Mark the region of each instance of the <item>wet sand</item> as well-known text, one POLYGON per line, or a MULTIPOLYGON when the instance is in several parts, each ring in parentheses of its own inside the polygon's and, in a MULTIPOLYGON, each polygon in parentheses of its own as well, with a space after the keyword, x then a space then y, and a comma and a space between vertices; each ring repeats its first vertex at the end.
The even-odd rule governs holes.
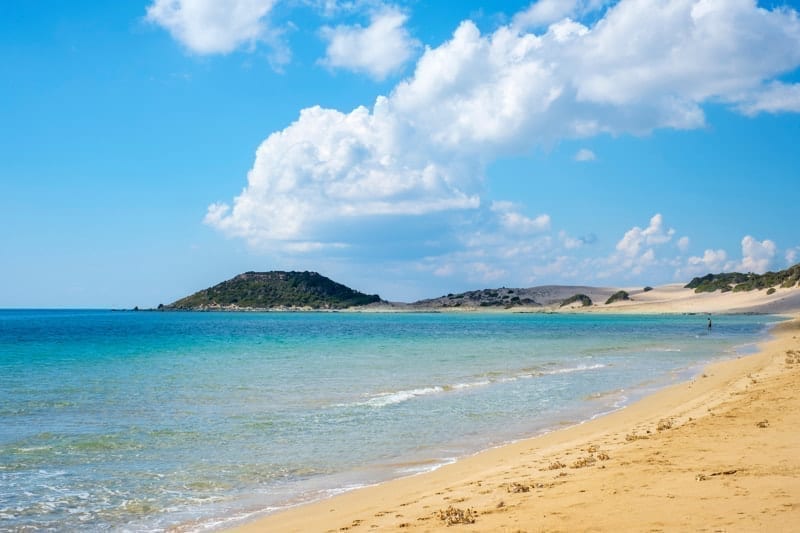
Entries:
POLYGON ((238 527, 236 531, 494 531, 665 531, 688 530, 721 531, 800 531, 800 362, 800 313, 774 329, 774 339, 764 343, 756 354, 709 366, 699 378, 658 392, 618 412, 575 426, 477 454, 429 473, 392 481, 270 515, 238 527))

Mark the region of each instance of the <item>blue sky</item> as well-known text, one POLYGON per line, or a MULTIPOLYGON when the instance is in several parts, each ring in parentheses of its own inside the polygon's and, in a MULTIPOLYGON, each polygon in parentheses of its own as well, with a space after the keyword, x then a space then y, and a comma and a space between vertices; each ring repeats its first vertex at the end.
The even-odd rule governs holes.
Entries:
POLYGON ((556 284, 632 286, 672 283, 710 272, 779 269, 800 261, 800 236, 795 219, 800 176, 800 23, 797 2, 738 0, 673 0, 668 2, 585 0, 481 2, 329 0, 148 0, 124 2, 7 2, 0 23, 0 307, 145 307, 165 303, 248 270, 314 270, 363 291, 403 302, 472 288, 556 284))

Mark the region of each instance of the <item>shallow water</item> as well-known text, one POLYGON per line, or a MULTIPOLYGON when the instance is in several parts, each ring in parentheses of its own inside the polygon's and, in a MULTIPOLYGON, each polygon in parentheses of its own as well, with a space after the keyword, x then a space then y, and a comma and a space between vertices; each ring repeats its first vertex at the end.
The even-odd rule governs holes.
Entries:
POLYGON ((616 409, 638 395, 689 376, 701 363, 732 356, 763 336, 771 316, 719 316, 710 335, 703 316, 644 316, 503 314, 220 313, 188 313, 1 310, 0 315, 0 529, 151 531, 188 523, 192 529, 213 528, 250 513, 317 498, 354 487, 430 469, 466 454, 616 409))

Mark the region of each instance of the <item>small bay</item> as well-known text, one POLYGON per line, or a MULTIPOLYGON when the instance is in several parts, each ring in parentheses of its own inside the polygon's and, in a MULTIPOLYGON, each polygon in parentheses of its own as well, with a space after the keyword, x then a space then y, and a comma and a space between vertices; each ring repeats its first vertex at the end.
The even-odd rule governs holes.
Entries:
POLYGON ((619 408, 653 390, 692 376, 707 362, 746 353, 776 319, 769 316, 715 316, 711 333, 702 315, 655 316, 571 314, 457 313, 183 313, 44 310, 0 310, 0 529, 155 531, 189 523, 189 529, 213 529, 250 514, 325 497, 336 492, 430 469, 483 449, 581 421, 619 408))

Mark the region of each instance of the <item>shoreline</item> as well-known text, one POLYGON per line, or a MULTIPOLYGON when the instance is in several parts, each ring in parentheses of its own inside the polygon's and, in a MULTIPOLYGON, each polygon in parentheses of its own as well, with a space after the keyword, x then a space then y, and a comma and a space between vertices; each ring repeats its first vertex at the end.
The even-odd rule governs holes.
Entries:
POLYGON ((128 311, 171 312, 292 313, 297 312, 342 313, 528 313, 675 314, 780 314, 800 309, 800 287, 773 288, 771 292, 763 290, 698 292, 681 284, 675 283, 647 288, 631 287, 621 288, 557 285, 510 289, 485 289, 476 292, 489 292, 497 296, 497 291, 507 291, 506 298, 511 294, 528 294, 524 301, 510 299, 451 301, 450 296, 458 298, 464 295, 449 295, 413 302, 398 302, 382 301, 360 306, 342 307, 277 306, 273 307, 241 307, 236 304, 214 304, 185 309, 168 307, 143 309, 136 308, 128 311), (585 297, 588 306, 580 300, 569 303, 567 301, 578 296, 585 297), (612 300, 613 295, 624 293, 624 298, 612 300))
MULTIPOLYGON (((800 400, 786 399, 779 392, 800 382, 800 314, 781 314, 791 320, 772 326, 767 340, 759 343, 756 353, 708 365, 699 377, 658 390, 612 412, 572 426, 478 452, 430 471, 359 488, 319 501, 291 507, 232 526, 228 531, 297 531, 442 530, 457 523, 465 531, 514 530, 635 529, 703 527, 716 522, 710 513, 721 509, 706 505, 690 515, 673 516, 668 510, 694 505, 711 484, 699 482, 720 479, 722 487, 739 486, 739 480, 749 481, 751 465, 745 461, 715 470, 693 456, 682 456, 682 466, 674 468, 662 441, 686 440, 686 433, 693 433, 686 443, 676 442, 674 454, 687 455, 682 449, 696 440, 708 440, 710 423, 731 418, 727 415, 718 418, 716 411, 731 412, 748 398, 769 393, 796 403, 800 414, 800 400), (679 485, 679 489, 655 500, 649 493, 679 485), (626 488, 626 483, 649 489, 643 492, 626 488), (640 510, 628 517, 631 506, 640 510), (654 480, 653 470, 661 473, 654 480)), ((731 422, 737 435, 756 428, 755 439, 771 433, 756 425, 770 419, 768 415, 758 421, 735 416, 731 422)), ((736 514, 750 521, 748 527, 785 524, 785 518, 763 517, 754 509, 736 514)), ((800 525, 800 501, 785 508, 796 524, 800 525)), ((800 494, 800 481, 792 479, 785 493, 800 494)), ((750 499, 754 505, 774 500, 768 494, 750 499)), ((793 473, 800 472, 795 452, 788 461, 793 473)), ((791 424, 782 424, 782 438, 791 440, 791 424)), ((726 443, 726 456, 736 452, 735 443, 726 443)), ((741 499, 740 492, 720 500, 727 509, 729 498, 741 499)), ((706 451, 713 451, 719 442, 712 438, 706 451)), ((757 457, 762 462, 776 457, 757 457)))

